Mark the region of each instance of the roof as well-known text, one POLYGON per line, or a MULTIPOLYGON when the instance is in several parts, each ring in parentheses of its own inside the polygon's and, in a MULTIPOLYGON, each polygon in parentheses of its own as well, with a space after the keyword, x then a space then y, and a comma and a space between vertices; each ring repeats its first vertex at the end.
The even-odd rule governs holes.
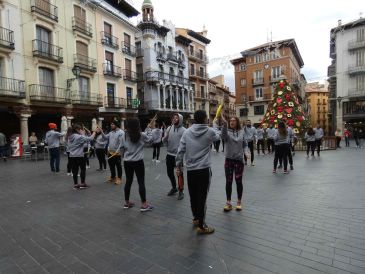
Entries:
POLYGON ((365 25, 365 18, 359 18, 359 19, 352 21, 346 24, 342 24, 337 26, 337 27, 331 29, 331 33, 336 33, 343 30, 350 29, 356 27, 365 25))
POLYGON ((193 30, 188 29, 187 32, 187 34, 196 39, 206 44, 208 44, 212 41, 201 34, 201 33, 193 31, 193 30))
MULTIPOLYGON (((132 6, 128 1, 124 0, 105 0, 108 4, 112 5, 112 6, 120 11, 130 18, 130 17, 137 16, 139 13, 139 11, 132 6)), ((148 1, 150 0, 145 0, 148 1)))
POLYGON ((189 39, 182 35, 178 35, 175 37, 175 41, 179 43, 185 45, 183 46, 187 46, 193 41, 189 39))
POLYGON ((234 64, 240 62, 245 61, 246 57, 240 57, 230 60, 231 64, 234 64))
POLYGON ((295 57, 297 60, 300 67, 304 67, 304 63, 299 51, 299 50, 295 41, 295 39, 291 38, 292 39, 288 39, 271 42, 268 42, 264 44, 242 51, 241 53, 243 57, 247 56, 254 55, 268 48, 274 48, 278 45, 280 46, 278 47, 286 46, 291 48, 295 57))

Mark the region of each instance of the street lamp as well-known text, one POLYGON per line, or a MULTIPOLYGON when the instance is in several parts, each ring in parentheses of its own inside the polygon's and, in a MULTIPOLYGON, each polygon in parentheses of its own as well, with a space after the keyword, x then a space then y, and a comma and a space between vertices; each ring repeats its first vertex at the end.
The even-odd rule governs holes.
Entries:
POLYGON ((340 109, 341 107, 341 102, 343 98, 344 97, 338 96, 337 99, 339 106, 340 109))
POLYGON ((73 81, 79 78, 81 71, 80 67, 78 66, 74 66, 72 69, 72 73, 74 74, 75 78, 73 78, 67 79, 67 90, 70 90, 71 86, 73 81))

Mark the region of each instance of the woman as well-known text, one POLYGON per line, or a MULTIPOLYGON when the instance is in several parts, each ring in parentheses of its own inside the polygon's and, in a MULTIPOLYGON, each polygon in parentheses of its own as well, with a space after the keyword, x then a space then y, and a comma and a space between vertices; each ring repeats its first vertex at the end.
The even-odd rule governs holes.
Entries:
POLYGON ((336 148, 341 148, 340 144, 341 142, 341 138, 342 140, 341 135, 341 131, 342 130, 338 129, 335 131, 336 141, 336 148))
POLYGON ((32 132, 30 137, 29 138, 29 143, 31 147, 36 147, 38 142, 38 140, 36 136, 35 132, 32 132))
POLYGON ((142 204, 140 210, 142 212, 152 210, 153 207, 147 203, 146 199, 145 178, 145 170, 143 158, 144 158, 143 150, 146 143, 152 143, 153 139, 151 131, 151 124, 156 123, 153 119, 146 129, 146 133, 142 133, 141 130, 139 120, 135 118, 130 118, 126 120, 126 130, 125 135, 122 140, 121 148, 124 152, 124 165, 126 176, 126 183, 124 189, 125 196, 125 200, 124 209, 128 209, 134 206, 134 203, 129 200, 130 196, 130 192, 133 180, 134 173, 136 173, 137 180, 139 187, 139 192, 142 204))
POLYGON ((153 157, 152 161, 158 163, 160 163, 159 157, 160 153, 160 149, 161 145, 163 132, 161 128, 160 127, 159 123, 156 123, 155 127, 152 131, 153 141, 153 157))
POLYGON ((315 145, 315 132, 312 127, 309 127, 306 133, 305 134, 305 138, 307 145, 307 157, 309 157, 309 152, 311 149, 311 156, 314 157, 315 145))
POLYGON ((108 140, 101 134, 101 130, 97 128, 96 133, 96 137, 94 140, 94 144, 97 158, 99 162, 99 167, 98 171, 106 170, 106 161, 105 154, 106 156, 105 150, 108 140))
POLYGON ((73 178, 74 184, 74 189, 85 189, 89 187, 85 182, 86 174, 86 161, 84 155, 84 144, 89 142, 95 138, 95 132, 92 133, 90 137, 85 136, 85 133, 81 126, 76 123, 72 128, 72 133, 70 137, 69 135, 68 142, 68 150, 70 154, 70 158, 72 169, 73 178), (78 184, 78 171, 80 167, 80 171, 81 185, 78 184))
POLYGON ((68 144, 68 140, 71 135, 72 135, 73 131, 72 127, 68 127, 65 138, 66 152, 68 158, 67 167, 67 175, 70 176, 73 174, 71 172, 72 170, 70 156, 70 154, 68 144))
POLYGON ((273 173, 276 173, 277 165, 280 158, 283 160, 284 168, 284 174, 288 174, 287 166, 288 164, 288 156, 290 139, 286 125, 283 121, 278 124, 278 129, 275 134, 274 138, 275 144, 275 149, 274 166, 273 173))
POLYGON ((224 141, 226 145, 225 154, 225 162, 224 169, 225 167, 226 185, 226 193, 227 201, 223 211, 227 212, 232 210, 232 205, 231 200, 233 177, 234 175, 236 181, 237 189, 237 194, 238 198, 237 201, 236 210, 242 210, 241 199, 242 199, 243 189, 242 179, 244 168, 243 158, 244 152, 244 147, 247 145, 244 139, 244 130, 242 130, 239 121, 238 117, 232 117, 229 121, 229 126, 226 120, 222 116, 222 120, 223 124, 221 135, 222 141, 224 141))

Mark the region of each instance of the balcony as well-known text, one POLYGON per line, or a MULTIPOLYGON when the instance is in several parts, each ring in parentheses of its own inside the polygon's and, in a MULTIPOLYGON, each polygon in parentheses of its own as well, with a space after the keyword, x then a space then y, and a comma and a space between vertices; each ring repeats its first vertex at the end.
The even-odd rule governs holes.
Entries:
POLYGON ((97 70, 96 60, 80 54, 74 54, 74 65, 80 67, 81 70, 95 73, 97 70))
POLYGON ((87 36, 92 37, 92 25, 88 23, 84 20, 77 17, 72 17, 72 25, 73 31, 77 31, 81 33, 86 35, 87 36))
POLYGON ((348 49, 349 51, 358 49, 363 48, 365 48, 365 40, 359 40, 355 39, 348 42, 348 49))
POLYGON ((126 98, 128 99, 110 96, 105 96, 104 99, 104 107, 111 108, 121 108, 134 109, 138 109, 140 104, 139 100, 138 99, 126 98))
POLYGON ((57 62, 58 63, 63 63, 63 49, 57 46, 53 45, 38 39, 35 39, 31 42, 33 42, 33 56, 42 58, 57 62))
POLYGON ((73 92, 72 97, 72 104, 74 105, 97 106, 101 106, 103 105, 102 96, 101 96, 97 94, 90 94, 89 92, 85 92, 77 91, 78 92, 73 92))
POLYGON ((30 100, 32 101, 36 101, 52 103, 61 104, 67 104, 71 103, 69 91, 65 89, 51 86, 38 85, 34 84, 29 86, 29 92, 30 100))
POLYGON ((167 55, 167 60, 173 63, 179 63, 178 57, 176 52, 169 52, 167 55))
POLYGON ((101 43, 104 45, 108 46, 112 48, 117 49, 119 48, 118 42, 118 38, 104 31, 102 31, 101 34, 102 40, 101 38, 101 43))
POLYGON ((208 62, 208 58, 207 57, 204 53, 202 53, 199 51, 191 51, 190 49, 189 54, 189 58, 198 62, 206 63, 208 62))
POLYGON ((348 90, 348 96, 355 97, 360 97, 365 96, 365 88, 352 88, 348 90))
POLYGON ((56 5, 51 4, 49 0, 31 0, 31 12, 34 13, 39 14, 54 21, 58 22, 58 9, 56 5))
POLYGON ((14 32, 8 29, 0 27, 0 46, 4 48, 10 49, 11 50, 15 49, 14 38, 14 32))
POLYGON ((209 75, 207 73, 201 72, 189 71, 189 76, 195 78, 200 78, 204 80, 208 80, 209 79, 209 75))
POLYGON ((157 52, 156 56, 156 60, 159 62, 162 62, 163 63, 167 61, 167 59, 166 55, 162 52, 157 52))
POLYGON ((327 75, 329 77, 336 77, 336 68, 335 64, 328 66, 328 70, 327 75))
POLYGON ((118 77, 118 78, 122 77, 122 71, 121 67, 115 66, 109 63, 104 63, 103 66, 103 71, 104 75, 114 77, 118 77))
POLYGON ((144 52, 142 48, 140 47, 136 47, 136 57, 143 57, 144 56, 144 52))
POLYGON ((264 78, 255 78, 253 79, 252 80, 252 86, 264 85, 264 78))
POLYGON ((173 85, 181 84, 182 85, 186 86, 190 86, 190 80, 186 78, 179 76, 174 75, 161 72, 157 71, 149 71, 145 73, 145 80, 148 82, 158 82, 162 81, 169 82, 173 85))
POLYGON ((351 75, 364 74, 365 72, 365 64, 363 65, 350 65, 348 71, 349 74, 351 75))
POLYGON ((122 52, 130 56, 135 57, 136 55, 136 48, 129 43, 127 43, 124 41, 123 41, 121 46, 122 48, 122 52))
POLYGON ((283 79, 279 77, 281 76, 270 76, 269 79, 270 83, 275 83, 280 81, 281 80, 283 79))
POLYGON ((0 77, 0 97, 18 98, 21 99, 25 98, 25 81, 14 79, 2 77, 0 77))
POLYGON ((137 74, 136 72, 126 69, 124 69, 123 72, 123 79, 129 81, 133 82, 137 82, 138 79, 137 74))
POLYGON ((271 94, 264 94, 263 97, 261 97, 249 96, 249 100, 250 102, 261 101, 271 100, 272 98, 271 94))

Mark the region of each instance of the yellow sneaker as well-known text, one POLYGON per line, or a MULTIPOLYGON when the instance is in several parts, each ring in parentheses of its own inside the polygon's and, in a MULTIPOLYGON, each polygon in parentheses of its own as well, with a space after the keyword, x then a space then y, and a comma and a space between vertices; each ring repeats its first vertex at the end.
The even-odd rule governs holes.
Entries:
POLYGON ((225 211, 223 212, 228 212, 232 210, 232 205, 231 204, 227 202, 225 205, 223 210, 225 211))
POLYGON ((119 185, 123 183, 122 182, 121 178, 117 178, 115 182, 114 183, 115 185, 119 185))
POLYGON ((108 176, 107 182, 109 183, 113 183, 117 180, 115 178, 109 177, 108 176))
POLYGON ((213 227, 205 226, 202 228, 198 227, 197 230, 197 234, 201 235, 206 234, 210 234, 214 233, 215 229, 213 227))
POLYGON ((236 206, 236 210, 239 211, 243 210, 242 209, 242 205, 241 204, 237 204, 236 206))

